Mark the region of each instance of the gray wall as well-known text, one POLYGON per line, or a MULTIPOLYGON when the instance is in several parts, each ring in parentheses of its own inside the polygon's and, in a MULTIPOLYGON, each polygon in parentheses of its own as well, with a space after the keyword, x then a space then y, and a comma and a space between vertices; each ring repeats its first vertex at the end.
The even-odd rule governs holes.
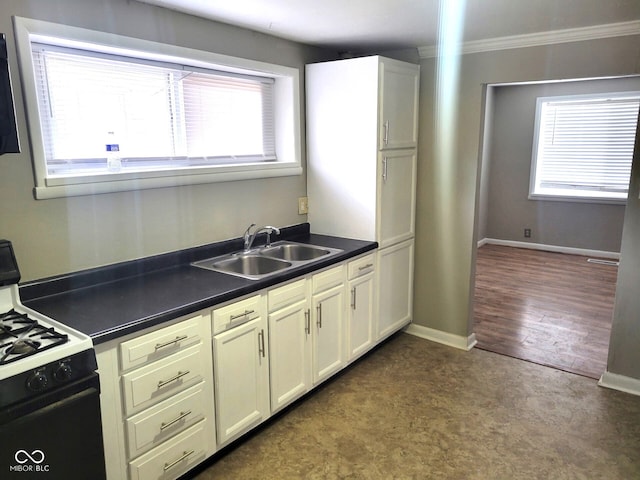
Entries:
MULTIPOLYGON (((471 54, 459 56, 460 78, 457 87, 458 103, 452 159, 445 159, 438 156, 434 147, 438 108, 442 101, 436 96, 437 60, 433 58, 421 59, 421 89, 417 206, 414 320, 416 324, 461 336, 472 334, 472 317, 475 258, 479 211, 477 201, 480 195, 479 163, 483 89, 485 84, 614 76, 640 73, 640 36, 631 36, 471 54)), ((640 377, 640 364, 637 365, 636 377, 640 377)))
MULTIPOLYGON (((492 117, 489 124, 490 135, 488 153, 482 173, 483 180, 487 177, 487 197, 485 237, 504 240, 511 240, 604 251, 619 252, 624 214, 624 205, 603 204, 579 202, 528 200, 532 148, 537 97, 640 90, 640 77, 629 78, 523 85, 506 85, 490 87, 493 92, 492 117), (526 240, 522 234, 525 227, 532 229, 532 237, 526 240)), ((479 224, 479 231, 483 230, 479 224)))
POLYGON ((640 313, 640 297, 639 293, 640 279, 640 149, 640 121, 636 136, 636 140, 629 194, 625 215, 620 264, 618 276, 614 314, 609 350, 607 370, 613 373, 633 378, 640 379, 640 322, 638 317, 640 313))
MULTIPOLYGON (((240 236, 250 223, 284 226, 306 221, 306 217, 297 214, 297 197, 306 195, 306 175, 269 179, 232 182, 35 201, 32 196, 33 178, 23 102, 16 59, 11 16, 15 15, 103 31, 299 68, 302 93, 304 64, 338 57, 336 53, 315 49, 265 35, 133 1, 118 0, 2 0, 0 31, 7 34, 19 130, 23 153, 0 155, 0 237, 13 241, 24 281, 176 250, 240 236)), ((302 153, 306 149, 304 123, 301 127, 302 153)), ((305 119, 303 100, 301 98, 301 118, 305 119)))

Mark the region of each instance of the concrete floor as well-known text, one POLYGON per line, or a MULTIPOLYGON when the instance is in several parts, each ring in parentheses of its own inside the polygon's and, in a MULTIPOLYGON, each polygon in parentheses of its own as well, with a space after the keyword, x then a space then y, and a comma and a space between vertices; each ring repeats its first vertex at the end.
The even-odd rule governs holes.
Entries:
POLYGON ((640 397, 598 387, 595 380, 477 349, 465 352, 401 333, 259 430, 256 434, 236 444, 196 476, 197 480, 229 479, 532 479, 640 479, 640 397))

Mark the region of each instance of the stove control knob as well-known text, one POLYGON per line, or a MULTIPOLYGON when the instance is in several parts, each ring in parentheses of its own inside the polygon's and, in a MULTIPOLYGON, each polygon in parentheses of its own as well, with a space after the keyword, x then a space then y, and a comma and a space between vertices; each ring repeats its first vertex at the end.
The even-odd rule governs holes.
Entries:
POLYGON ((53 372, 53 376, 56 381, 60 382, 69 381, 72 377, 72 370, 70 365, 65 362, 61 362, 53 372))
POLYGON ((45 370, 38 370, 33 372, 27 380, 27 385, 28 389, 35 392, 43 390, 47 387, 48 383, 48 379, 44 371, 45 370))

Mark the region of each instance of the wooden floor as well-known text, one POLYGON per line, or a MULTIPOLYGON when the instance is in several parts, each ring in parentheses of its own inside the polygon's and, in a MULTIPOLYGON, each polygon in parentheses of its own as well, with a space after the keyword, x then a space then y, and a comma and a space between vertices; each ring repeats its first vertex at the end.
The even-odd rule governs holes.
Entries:
POLYGON ((478 251, 477 260, 474 317, 478 348, 526 360, 597 379, 605 371, 615 294, 617 267, 587 262, 588 257, 484 244, 478 251))

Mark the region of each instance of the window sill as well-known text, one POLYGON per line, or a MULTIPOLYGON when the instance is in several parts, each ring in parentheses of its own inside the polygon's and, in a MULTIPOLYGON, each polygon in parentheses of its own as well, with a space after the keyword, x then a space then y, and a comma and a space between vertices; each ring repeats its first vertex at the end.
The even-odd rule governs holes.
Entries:
POLYGON ((528 200, 539 201, 553 201, 560 202, 583 203, 610 204, 617 205, 626 205, 627 201, 627 198, 615 198, 593 195, 595 196, 570 195, 559 193, 547 193, 533 194, 533 193, 528 196, 528 200))
POLYGON ((267 166, 263 165, 259 167, 251 166, 243 166, 231 169, 223 167, 225 171, 219 171, 199 174, 189 173, 178 175, 173 172, 169 172, 164 176, 155 176, 144 178, 131 178, 125 174, 119 175, 115 174, 112 180, 106 180, 98 182, 81 183, 78 178, 69 179, 68 184, 62 179, 48 179, 45 186, 35 186, 34 191, 34 197, 38 200, 66 197, 120 192, 147 189, 222 182, 300 175, 302 174, 302 168, 299 163, 275 163, 267 166))

